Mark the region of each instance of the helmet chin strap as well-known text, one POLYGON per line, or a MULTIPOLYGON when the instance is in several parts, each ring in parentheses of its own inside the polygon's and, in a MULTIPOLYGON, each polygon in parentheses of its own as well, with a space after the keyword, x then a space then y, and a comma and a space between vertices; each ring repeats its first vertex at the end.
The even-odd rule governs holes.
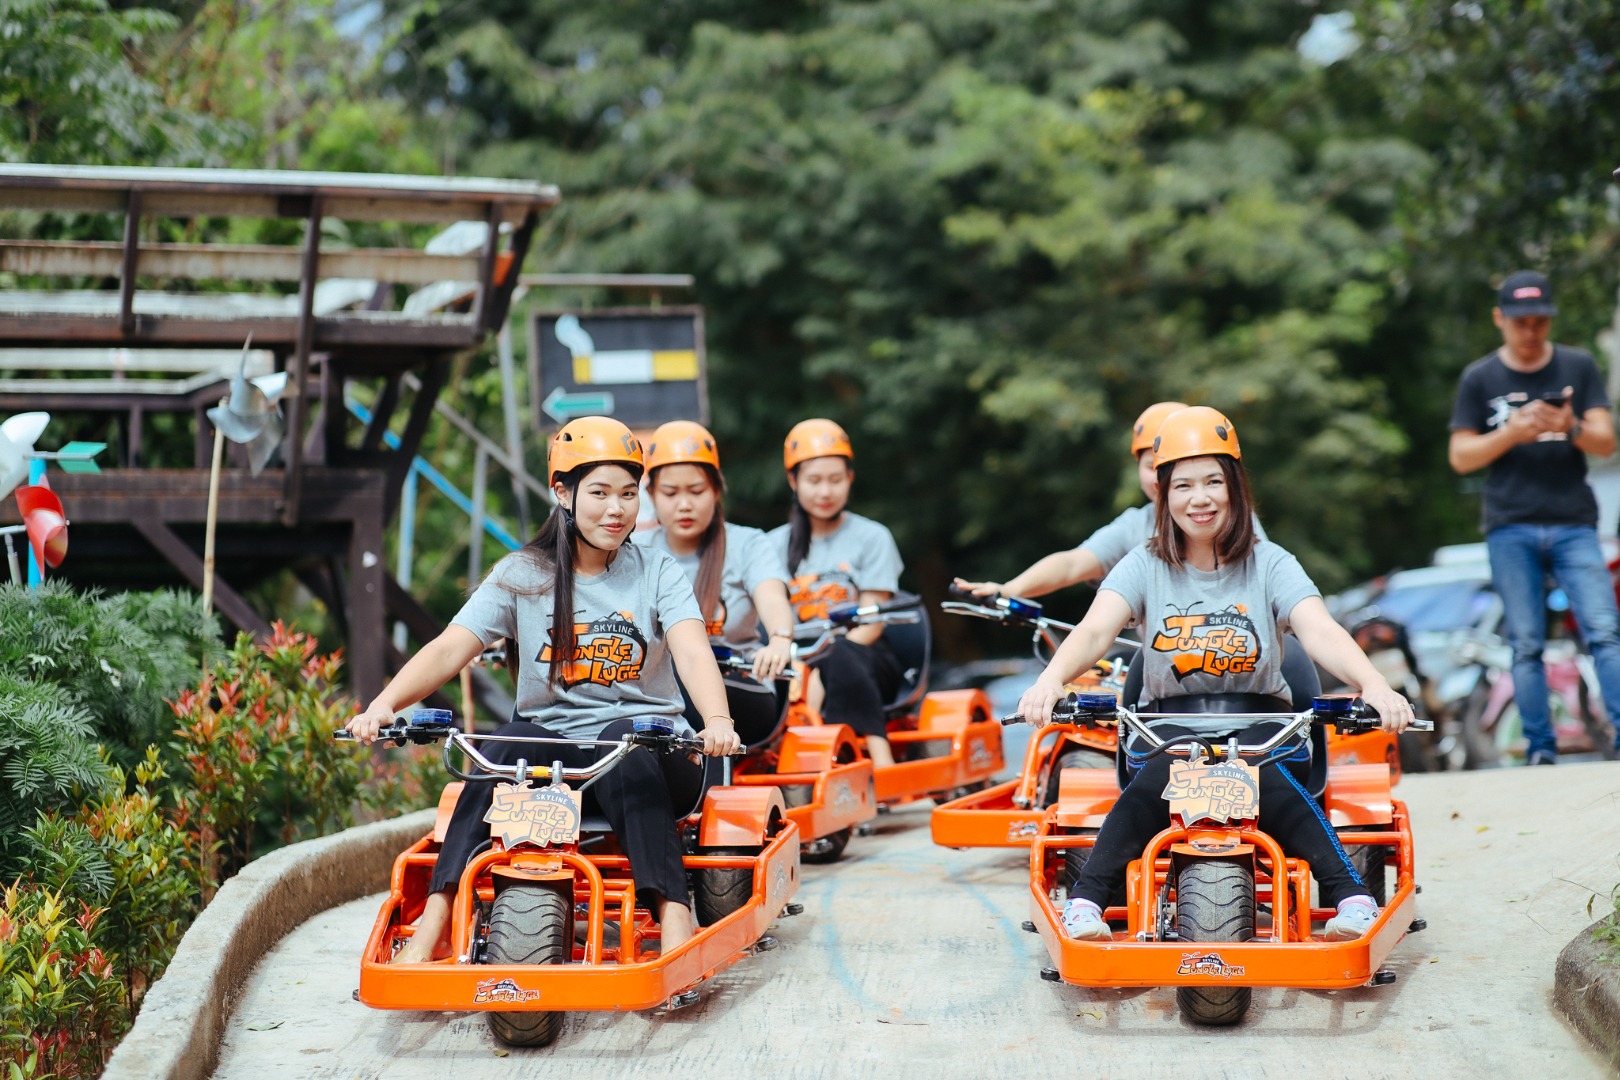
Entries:
POLYGON ((576 518, 568 507, 559 504, 559 509, 563 515, 564 526, 575 540, 594 550, 603 551, 608 550, 591 543, 584 535, 578 526, 576 518))

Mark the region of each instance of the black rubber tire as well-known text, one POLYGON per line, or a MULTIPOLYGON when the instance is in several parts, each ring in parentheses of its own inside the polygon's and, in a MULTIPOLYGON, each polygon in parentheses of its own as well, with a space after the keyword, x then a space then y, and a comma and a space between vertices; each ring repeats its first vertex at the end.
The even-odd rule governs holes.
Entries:
POLYGON ((853 827, 848 826, 822 838, 832 845, 828 850, 813 854, 807 850, 807 845, 801 845, 801 862, 813 864, 829 864, 837 862, 842 856, 853 834, 853 827))
POLYGON ((1579 690, 1579 702, 1583 727, 1596 752, 1602 760, 1613 760, 1617 757, 1614 743, 1615 734, 1607 717, 1594 707, 1585 679, 1583 677, 1579 690))
MULTIPOLYGON (((572 957, 572 899, 556 889, 530 886, 508 886, 496 896, 490 913, 486 963, 537 965, 566 963, 572 957)), ((546 1046, 555 1040, 562 1029, 566 1013, 559 1011, 486 1012, 489 1029, 505 1045, 524 1047, 546 1046)))
MULTIPOLYGON (((1255 889, 1252 868, 1240 862, 1213 859, 1197 859, 1187 862, 1178 873, 1176 893, 1176 930, 1182 941, 1202 943, 1241 942, 1252 940, 1255 930, 1255 889)), ((1239 1022, 1249 1009, 1252 993, 1251 987, 1180 986, 1176 992, 1179 1010, 1192 1022, 1205 1025, 1230 1025, 1239 1022)))
MULTIPOLYGON (((694 875, 695 914, 699 925, 706 928, 745 905, 752 895, 754 871, 750 868, 736 869, 700 869, 694 875)), ((756 850, 741 848, 714 848, 703 850, 701 854, 720 856, 751 856, 757 854, 756 850)))
POLYGON ((1380 908, 1386 906, 1389 894, 1387 858, 1394 854, 1394 849, 1386 845, 1358 845, 1350 854, 1352 863, 1367 889, 1368 893, 1377 903, 1380 908))
POLYGON ((1435 733, 1430 731, 1407 731, 1399 734, 1397 738, 1401 772, 1406 773, 1421 773, 1439 771, 1441 767, 1436 746, 1435 733))
POLYGON ((1464 747, 1464 769, 1476 769, 1494 767, 1501 763, 1501 752, 1497 747, 1492 733, 1484 731, 1482 727, 1485 710, 1489 705, 1490 687, 1482 678, 1480 682, 1470 693, 1459 710, 1459 724, 1464 747))
MULTIPOLYGON (((1064 887, 1067 895, 1072 895, 1072 890, 1092 851, 1091 847, 1073 847, 1064 849, 1060 882, 1064 887)), ((1084 835, 1095 836, 1099 830, 1088 828, 1069 828, 1064 831, 1069 835, 1084 835)))
POLYGON ((1112 772, 1115 768, 1115 756, 1099 750, 1072 746, 1059 754, 1047 779, 1043 807, 1049 807, 1058 800, 1059 788, 1059 778, 1064 768, 1104 769, 1112 772))

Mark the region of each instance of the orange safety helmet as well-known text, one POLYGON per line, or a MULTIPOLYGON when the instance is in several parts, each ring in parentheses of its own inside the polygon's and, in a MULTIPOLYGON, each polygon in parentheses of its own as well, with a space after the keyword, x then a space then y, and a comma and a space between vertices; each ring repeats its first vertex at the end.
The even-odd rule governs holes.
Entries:
POLYGON ((1153 443, 1156 465, 1203 456, 1227 456, 1241 460, 1241 454, 1238 439, 1232 422, 1220 411, 1206 406, 1196 406, 1182 409, 1165 418, 1153 443))
POLYGON ((664 423, 654 431, 646 447, 646 470, 650 472, 665 465, 686 463, 710 466, 718 472, 721 466, 715 439, 708 430, 696 422, 679 420, 664 423))
POLYGON ((1133 457, 1152 447, 1160 426, 1166 417, 1188 407, 1184 402, 1165 401, 1151 405, 1140 414, 1133 427, 1130 451, 1133 457))
POLYGON ((586 464, 611 463, 633 464, 639 468, 644 466, 643 449, 637 437, 622 423, 609 417, 593 416, 575 419, 564 425, 553 437, 548 452, 548 483, 555 483, 558 477, 586 464))
POLYGON ((784 466, 789 472, 805 461, 821 457, 842 456, 853 462, 854 455, 852 445, 846 432, 831 420, 817 418, 801 421, 791 429, 784 443, 784 466))

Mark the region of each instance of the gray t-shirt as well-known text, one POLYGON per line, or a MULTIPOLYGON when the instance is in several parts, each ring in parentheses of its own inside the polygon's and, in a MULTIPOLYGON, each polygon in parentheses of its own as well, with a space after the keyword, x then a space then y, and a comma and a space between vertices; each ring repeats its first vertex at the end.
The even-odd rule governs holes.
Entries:
MULTIPOLYGON (((726 522, 724 526, 726 541, 725 558, 719 597, 720 607, 714 618, 705 621, 709 636, 735 648, 744 649, 759 645, 760 618, 753 601, 753 593, 764 581, 777 580, 786 583, 788 577, 782 556, 761 530, 726 522)), ((696 583, 701 557, 696 553, 684 557, 669 551, 662 527, 638 535, 638 542, 669 553, 692 583, 696 583)))
MULTIPOLYGON (((1294 557, 1275 543, 1260 540, 1247 560, 1206 572, 1188 566, 1175 570, 1141 546, 1129 553, 1098 587, 1121 596, 1132 607, 1133 624, 1141 627, 1144 645, 1142 702, 1189 694, 1252 693, 1290 697, 1282 670, 1281 634, 1287 632, 1289 614, 1302 599, 1321 595, 1294 557)), ((1195 729, 1226 730, 1231 723, 1213 722, 1209 725, 1186 724, 1195 729)))
MULTIPOLYGON (((829 609, 857 601, 862 591, 897 593, 903 562, 890 531, 882 524, 847 511, 835 532, 822 537, 812 536, 806 556, 799 566, 787 568, 794 576, 787 585, 797 621, 824 617, 829 609)), ((785 524, 767 534, 782 561, 786 562, 791 526, 785 524)))
POLYGON ((577 641, 573 659, 554 687, 548 683, 553 596, 550 578, 521 553, 500 560, 451 622, 469 630, 487 647, 502 638, 508 639, 517 689, 517 714, 570 738, 594 738, 613 720, 656 715, 674 717, 678 730, 689 730, 681 719, 684 706, 666 639, 668 628, 686 619, 702 619, 689 581, 669 553, 626 542, 605 572, 594 577, 576 576, 574 592, 577 641))
MULTIPOLYGON (((1091 552, 1101 563, 1102 574, 1106 575, 1132 550, 1151 538, 1155 531, 1155 506, 1151 504, 1128 508, 1107 524, 1099 528, 1075 548, 1091 552)), ((1253 522, 1257 538, 1266 540, 1266 534, 1256 516, 1253 522)))

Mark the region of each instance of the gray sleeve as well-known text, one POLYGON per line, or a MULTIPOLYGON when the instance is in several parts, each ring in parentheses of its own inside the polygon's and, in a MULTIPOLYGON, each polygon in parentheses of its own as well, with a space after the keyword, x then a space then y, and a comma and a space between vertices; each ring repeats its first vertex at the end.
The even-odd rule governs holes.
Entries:
POLYGON ((513 569, 509 559, 497 564, 467 600, 451 622, 472 632, 486 648, 503 638, 510 639, 516 637, 516 594, 501 584, 513 569))
POLYGON ((1088 551, 1100 562, 1104 576, 1108 574, 1130 551, 1141 544, 1147 537, 1148 530, 1143 521, 1143 511, 1149 508, 1133 507, 1121 513, 1108 523, 1095 531, 1076 548, 1088 551))
POLYGON ((857 588, 862 591, 899 592, 899 576, 903 568, 903 562, 891 532, 884 526, 874 522, 868 538, 863 544, 857 572, 857 588))
POLYGON ((653 563, 651 575, 658 621, 666 629, 686 619, 703 621, 691 582, 671 555, 660 550, 649 552, 653 563))
POLYGON ((789 579, 785 565, 785 559, 766 534, 755 530, 739 530, 734 539, 745 549, 739 553, 739 564, 745 589, 751 596, 760 585, 767 580, 777 580, 786 583, 789 579))
POLYGON ((1321 593, 1292 554, 1274 545, 1268 545, 1268 554, 1265 569, 1267 593, 1271 597, 1274 617, 1279 626, 1288 626, 1290 613, 1303 600, 1321 593))
POLYGON ((1148 560, 1152 557, 1138 544, 1109 571, 1098 587, 1099 591, 1107 590, 1116 593, 1129 605, 1133 613, 1133 621, 1139 623, 1143 615, 1150 570, 1148 560))

